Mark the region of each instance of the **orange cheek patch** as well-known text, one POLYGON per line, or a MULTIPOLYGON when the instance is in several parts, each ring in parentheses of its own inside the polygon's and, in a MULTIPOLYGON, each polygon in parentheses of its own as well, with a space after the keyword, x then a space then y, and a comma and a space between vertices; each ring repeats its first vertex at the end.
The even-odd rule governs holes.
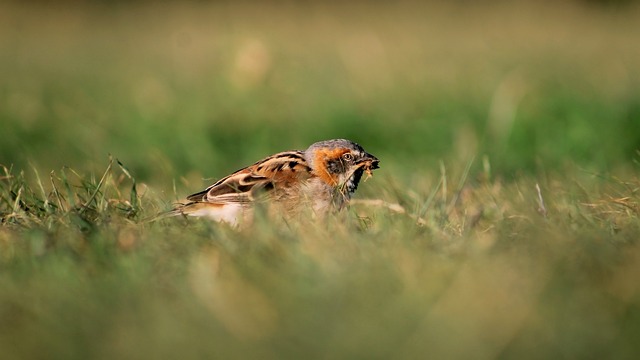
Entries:
POLYGON ((326 166, 327 160, 336 159, 341 157, 341 156, 350 151, 347 149, 331 149, 325 148, 323 149, 318 149, 315 154, 314 159, 314 164, 316 172, 316 175, 323 179, 327 183, 335 187, 338 183, 337 176, 330 174, 326 166))

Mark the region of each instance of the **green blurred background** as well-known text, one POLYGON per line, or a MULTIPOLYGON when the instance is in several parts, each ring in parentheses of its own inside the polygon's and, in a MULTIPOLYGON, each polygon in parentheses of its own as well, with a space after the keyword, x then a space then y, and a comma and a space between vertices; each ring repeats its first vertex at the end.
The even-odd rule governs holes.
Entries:
POLYGON ((640 139, 640 7, 631 1, 530 1, 383 2, 222 2, 74 1, 0 2, 0 165, 15 167, 0 177, 0 358, 93 359, 259 358, 264 359, 313 358, 333 359, 500 358, 638 358, 640 326, 640 196, 638 174, 640 139), (204 221, 173 219, 149 224, 142 221, 214 179, 277 151, 305 147, 317 140, 340 137, 355 140, 381 159, 381 169, 358 191, 357 199, 374 199, 322 222, 293 223, 287 228, 262 221, 242 232, 204 221), (109 153, 121 160, 138 182, 133 184, 116 163, 106 172, 109 153))
POLYGON ((629 165, 640 145, 640 11, 634 2, 487 2, 415 3, 359 2, 352 4, 313 2, 49 2, 3 2, 0 7, 0 164, 25 170, 31 163, 46 172, 65 166, 95 171, 104 168, 109 153, 123 161, 140 180, 168 188, 172 178, 191 173, 215 178, 276 151, 305 147, 316 140, 343 137, 355 140, 382 159, 382 168, 406 178, 417 171, 438 172, 438 161, 467 163, 472 157, 487 157, 495 173, 504 175, 561 170, 569 164, 595 171, 608 171, 629 165))

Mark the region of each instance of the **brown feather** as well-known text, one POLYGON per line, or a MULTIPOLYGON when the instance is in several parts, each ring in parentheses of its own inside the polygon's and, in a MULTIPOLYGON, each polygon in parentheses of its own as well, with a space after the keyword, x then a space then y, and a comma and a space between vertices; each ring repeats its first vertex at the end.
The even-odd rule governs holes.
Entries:
POLYGON ((201 192, 190 195, 186 199, 192 202, 235 202, 242 203, 254 200, 259 193, 272 191, 277 188, 274 183, 287 185, 292 181, 298 181, 310 171, 309 167, 304 159, 304 154, 299 151, 289 151, 275 154, 248 167, 238 170, 230 175, 221 179, 201 192))

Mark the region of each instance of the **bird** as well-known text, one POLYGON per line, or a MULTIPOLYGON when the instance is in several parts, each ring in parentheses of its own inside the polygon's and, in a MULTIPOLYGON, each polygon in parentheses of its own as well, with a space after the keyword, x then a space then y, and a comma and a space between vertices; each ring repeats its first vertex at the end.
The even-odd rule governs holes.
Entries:
POLYGON ((271 214, 278 214, 289 217, 308 213, 313 217, 324 217, 330 213, 337 212, 346 207, 358 187, 363 175, 372 176, 372 170, 379 168, 379 159, 366 151, 358 143, 345 139, 334 139, 315 142, 305 150, 295 150, 280 152, 267 157, 222 178, 203 190, 188 196, 184 202, 179 203, 161 217, 182 216, 204 217, 236 227, 252 222, 256 207, 266 205, 271 214))

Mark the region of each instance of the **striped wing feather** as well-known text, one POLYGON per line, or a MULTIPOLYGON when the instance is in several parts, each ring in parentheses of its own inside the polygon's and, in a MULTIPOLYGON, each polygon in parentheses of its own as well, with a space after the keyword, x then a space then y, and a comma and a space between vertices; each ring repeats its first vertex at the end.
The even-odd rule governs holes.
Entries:
POLYGON ((310 169, 304 159, 303 153, 299 151, 289 151, 273 155, 250 166, 239 170, 226 177, 221 179, 201 192, 188 196, 187 200, 194 202, 225 203, 247 203, 253 201, 259 193, 272 191, 280 185, 284 185, 292 180, 298 181, 301 176, 309 176, 310 169))

